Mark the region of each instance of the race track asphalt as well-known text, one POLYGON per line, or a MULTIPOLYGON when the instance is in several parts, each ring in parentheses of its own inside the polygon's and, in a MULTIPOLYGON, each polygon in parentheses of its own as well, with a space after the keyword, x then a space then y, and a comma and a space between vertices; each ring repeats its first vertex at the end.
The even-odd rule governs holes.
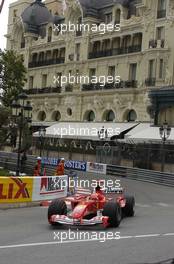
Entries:
POLYGON ((47 222, 47 207, 42 207, 24 208, 18 209, 0 210, 0 264, 115 264, 134 264, 153 263, 174 257, 174 189, 149 183, 134 181, 125 179, 121 179, 121 183, 126 189, 130 193, 135 195, 136 203, 136 212, 135 217, 123 219, 119 228, 114 229, 112 228, 103 230, 101 227, 79 228, 72 228, 71 232, 71 237, 69 237, 69 227, 59 228, 51 228, 47 222), (108 237, 108 232, 118 239, 109 239, 104 242, 98 241, 108 237), (87 232, 84 240, 79 239, 80 233, 87 232), (60 240, 61 234, 64 239, 62 244, 60 240), (119 235, 115 236, 115 232, 120 232, 119 235), (96 238, 94 241, 94 233, 96 238), (73 235, 75 239, 72 241, 73 235))

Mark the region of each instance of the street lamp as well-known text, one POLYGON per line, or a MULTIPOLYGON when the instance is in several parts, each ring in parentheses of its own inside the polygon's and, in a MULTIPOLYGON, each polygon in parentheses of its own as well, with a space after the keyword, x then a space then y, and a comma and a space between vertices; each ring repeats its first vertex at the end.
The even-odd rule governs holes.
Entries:
POLYGON ((15 123, 16 123, 18 130, 19 128, 19 132, 18 139, 19 137, 18 145, 18 149, 17 153, 18 153, 17 159, 16 176, 19 176, 20 170, 20 163, 21 147, 22 143, 23 129, 25 125, 32 122, 32 107, 29 100, 27 102, 28 96, 25 92, 22 93, 18 95, 17 100, 14 100, 11 105, 12 111, 12 115, 15 119, 15 123))
POLYGON ((39 130, 39 134, 40 146, 40 157, 42 157, 42 152, 44 143, 44 139, 46 134, 46 130, 45 127, 41 126, 39 130))
POLYGON ((162 140, 162 155, 161 168, 161 172, 164 172, 165 156, 164 149, 165 144, 167 140, 170 136, 171 132, 171 128, 166 121, 159 129, 160 136, 162 140))

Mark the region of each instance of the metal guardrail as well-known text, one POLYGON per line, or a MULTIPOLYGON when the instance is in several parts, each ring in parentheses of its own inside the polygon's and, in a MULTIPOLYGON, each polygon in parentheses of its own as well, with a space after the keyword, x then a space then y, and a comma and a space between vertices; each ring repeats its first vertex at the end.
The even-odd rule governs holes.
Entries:
POLYGON ((170 173, 163 173, 156 171, 142 169, 136 168, 126 167, 110 165, 107 165, 107 174, 120 177, 118 176, 124 177, 135 180, 143 181, 147 182, 154 183, 167 186, 174 187, 174 174, 170 173))
MULTIPOLYGON (((120 177, 127 177, 125 178, 153 183, 154 183, 167 186, 174 187, 174 174, 172 173, 163 173, 156 171, 142 169, 136 168, 127 167, 111 165, 107 165, 107 174, 110 175, 120 177)), ((0 166, 10 170, 16 170, 17 154, 15 153, 0 152, 0 166)), ((25 168, 25 172, 30 175, 33 175, 34 166, 36 163, 36 157, 31 155, 27 155, 27 160, 25 168)), ((54 175, 55 171, 55 166, 49 165, 46 166, 46 171, 47 175, 54 175)), ((65 172, 67 173, 67 169, 65 172)))

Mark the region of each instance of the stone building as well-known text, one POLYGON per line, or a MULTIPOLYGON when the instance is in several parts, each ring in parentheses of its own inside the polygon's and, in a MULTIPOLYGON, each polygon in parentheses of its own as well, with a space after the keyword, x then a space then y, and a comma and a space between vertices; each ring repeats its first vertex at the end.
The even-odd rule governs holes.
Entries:
MULTIPOLYGON (((13 49, 23 56, 25 65, 28 69, 26 88, 31 98, 33 106, 33 124, 42 122, 49 123, 60 121, 94 121, 98 122, 107 121, 121 122, 134 121, 149 122, 151 118, 149 108, 149 91, 153 90, 153 103, 161 87, 169 89, 173 97, 174 71, 174 48, 173 44, 174 16, 174 0, 168 0, 79 0, 47 0, 43 2, 39 0, 19 0, 10 5, 7 39, 7 49, 13 49), (77 82, 73 84, 69 83, 64 84, 60 83, 60 76, 81 76, 120 76, 120 83, 107 83, 103 86, 96 84, 81 84, 77 82), (68 31, 63 34, 56 29, 62 24, 67 24, 70 22, 79 25, 83 23, 91 26, 95 24, 98 26, 98 31, 85 31, 77 30, 73 32, 68 31), (113 23, 113 25, 120 24, 120 31, 106 31, 103 35, 99 30, 99 26, 104 23, 108 24, 113 23)), ((157 116, 155 120, 156 124, 164 121, 164 108, 168 107, 167 114, 168 122, 174 125, 174 109, 172 100, 167 100, 166 104, 155 110, 156 104, 152 107, 157 116)), ((163 100, 168 92, 163 92, 163 100)))

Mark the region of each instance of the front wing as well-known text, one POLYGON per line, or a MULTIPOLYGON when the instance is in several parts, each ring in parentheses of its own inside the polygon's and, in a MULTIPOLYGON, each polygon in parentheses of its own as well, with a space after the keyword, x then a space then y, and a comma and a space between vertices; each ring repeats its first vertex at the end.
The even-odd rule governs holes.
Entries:
POLYGON ((50 219, 50 223, 56 223, 68 225, 81 226, 88 226, 92 225, 103 224, 104 227, 106 227, 110 224, 108 223, 109 217, 105 216, 97 216, 92 218, 88 220, 89 219, 74 219, 69 217, 65 215, 52 215, 50 219))

